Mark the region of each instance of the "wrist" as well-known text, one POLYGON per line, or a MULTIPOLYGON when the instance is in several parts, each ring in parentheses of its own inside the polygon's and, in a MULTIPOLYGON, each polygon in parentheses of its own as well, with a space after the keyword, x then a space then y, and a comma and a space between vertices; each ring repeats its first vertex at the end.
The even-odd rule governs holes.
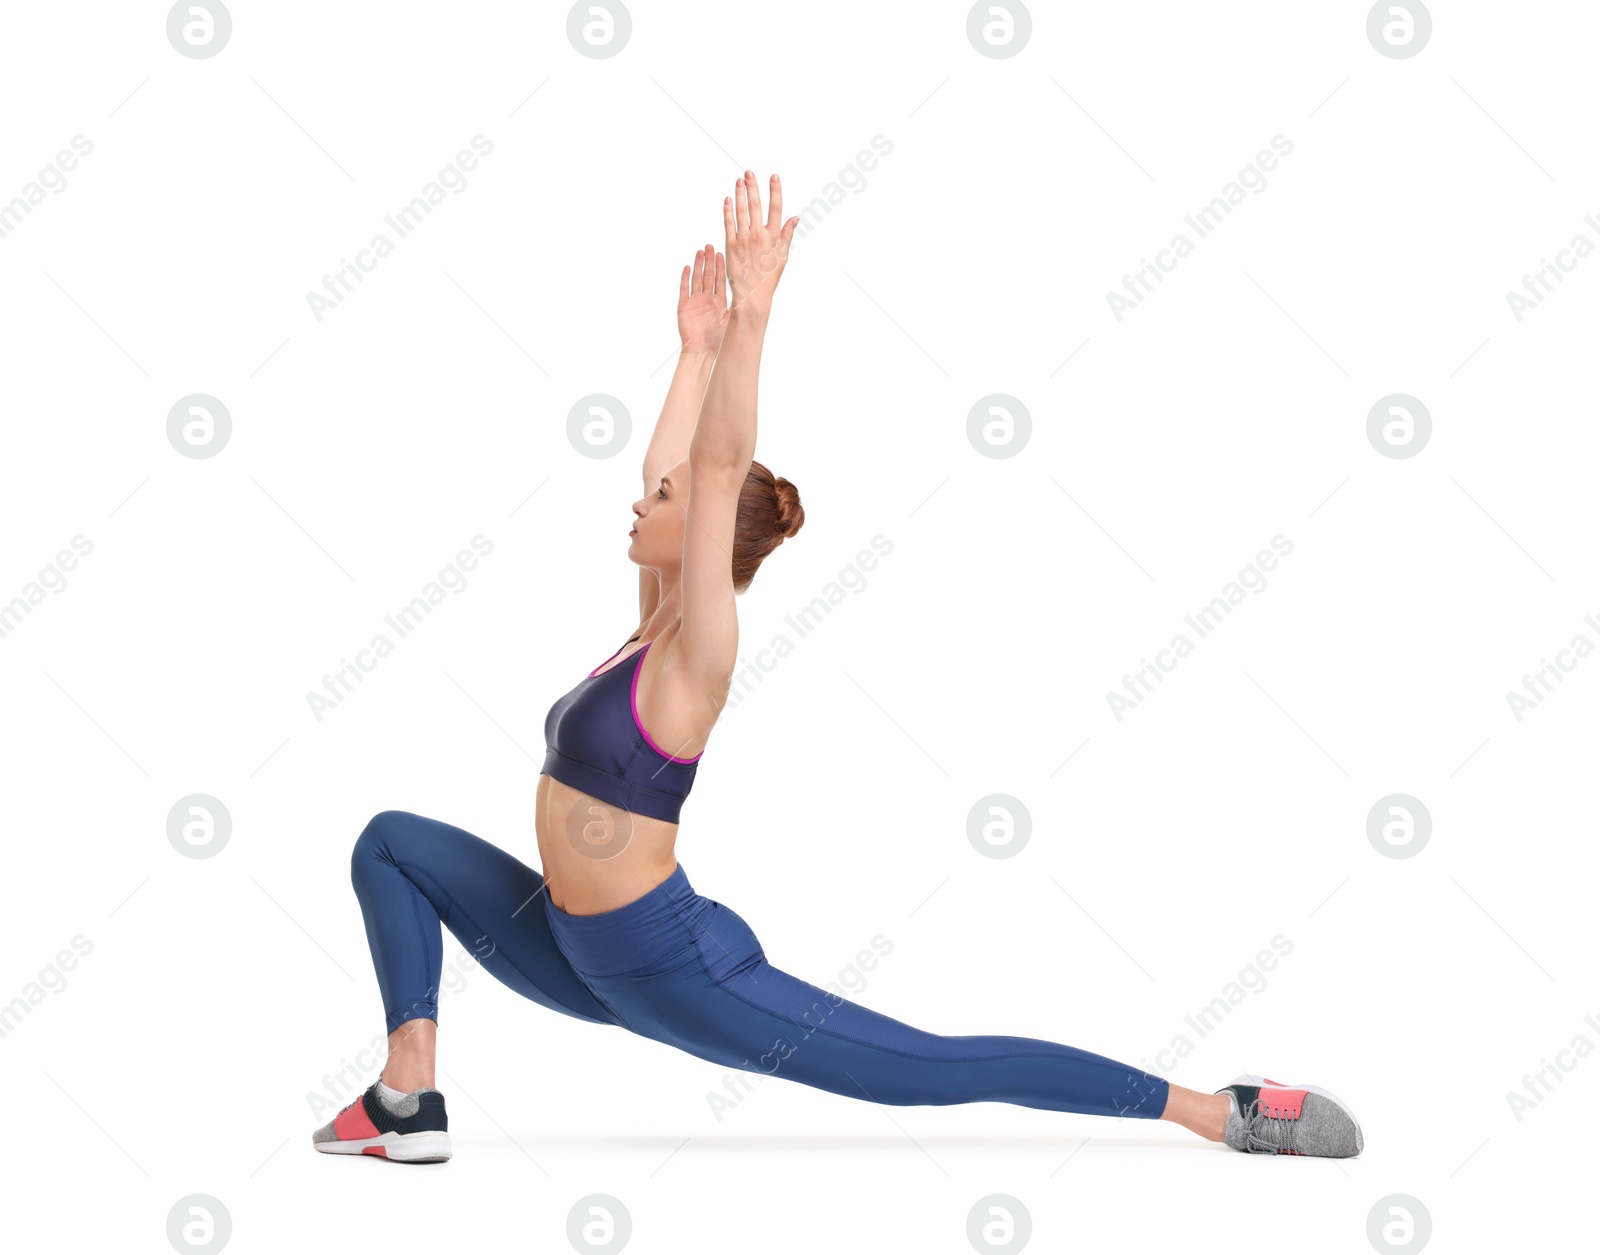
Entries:
POLYGON ((752 299, 748 298, 733 306, 730 315, 730 327, 734 323, 758 332, 764 332, 770 317, 770 305, 761 305, 752 299))
POLYGON ((717 354, 717 348, 700 345, 693 346, 683 345, 680 350, 679 361, 694 362, 704 361, 708 362, 714 360, 717 354))

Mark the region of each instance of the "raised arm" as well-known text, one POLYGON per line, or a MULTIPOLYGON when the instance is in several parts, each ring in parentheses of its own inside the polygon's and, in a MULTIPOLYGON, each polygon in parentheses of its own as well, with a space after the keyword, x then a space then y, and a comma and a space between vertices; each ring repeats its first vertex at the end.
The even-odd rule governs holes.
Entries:
POLYGON ((677 319, 681 345, 676 368, 660 415, 643 459, 643 487, 648 491, 654 490, 664 472, 687 455, 694 427, 728 321, 724 257, 709 244, 695 254, 693 265, 685 264, 680 279, 677 319))
POLYGON ((678 640, 678 662, 685 675, 713 684, 732 674, 736 660, 737 630, 732 558, 737 502, 755 452, 757 387, 760 357, 775 288, 785 266, 798 217, 783 221, 781 188, 777 174, 771 177, 771 208, 764 220, 755 176, 748 170, 724 205, 727 270, 732 289, 732 306, 722 343, 689 445, 690 487, 681 577, 682 623, 678 640))
MULTIPOLYGON (((655 491, 665 470, 687 456, 693 430, 728 320, 724 257, 709 244, 681 271, 677 318, 681 346, 672 380, 643 461, 643 490, 646 495, 655 491)), ((646 621, 654 611, 660 594, 660 579, 650 570, 640 569, 640 622, 646 621)))

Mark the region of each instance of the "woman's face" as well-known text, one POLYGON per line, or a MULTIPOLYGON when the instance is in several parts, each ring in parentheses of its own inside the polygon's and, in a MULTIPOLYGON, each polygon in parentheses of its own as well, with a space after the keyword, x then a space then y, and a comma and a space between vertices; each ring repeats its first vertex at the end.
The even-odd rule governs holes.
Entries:
POLYGON ((639 566, 656 570, 674 571, 681 565, 683 544, 687 520, 685 505, 689 498, 689 462, 683 459, 666 470, 658 484, 634 505, 635 523, 630 535, 629 558, 639 566))

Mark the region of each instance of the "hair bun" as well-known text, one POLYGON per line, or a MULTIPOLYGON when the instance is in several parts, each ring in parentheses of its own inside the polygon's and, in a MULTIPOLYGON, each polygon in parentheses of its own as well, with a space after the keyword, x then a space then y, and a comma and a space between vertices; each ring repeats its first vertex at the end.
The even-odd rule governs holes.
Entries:
POLYGON ((778 515, 775 526, 775 530, 779 536, 786 539, 798 532, 804 521, 804 511, 799 499, 798 489, 789 481, 781 476, 776 478, 774 486, 776 494, 778 515))

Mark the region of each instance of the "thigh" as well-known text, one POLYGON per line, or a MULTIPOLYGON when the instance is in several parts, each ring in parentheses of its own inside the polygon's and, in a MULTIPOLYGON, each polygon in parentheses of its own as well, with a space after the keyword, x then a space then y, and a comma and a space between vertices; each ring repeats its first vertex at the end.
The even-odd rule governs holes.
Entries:
POLYGON ((596 997, 557 946, 543 908, 544 878, 540 873, 498 847, 456 826, 406 812, 388 811, 374 818, 357 847, 371 842, 370 853, 394 863, 430 903, 444 925, 487 972, 524 997, 570 1016, 611 1024, 620 1022, 596 997))
POLYGON ((1010 1035, 940 1035, 897 1020, 772 966, 743 919, 721 906, 688 955, 641 980, 631 974, 601 991, 623 1013, 630 1028, 720 1065, 775 1076, 853 1098, 894 1105, 938 1105, 982 1101, 1000 1101, 1053 1110, 1124 1116, 1159 1116, 1166 1084, 1109 1058, 1058 1042, 1010 1035))
POLYGON ((645 968, 613 976, 587 977, 596 992, 618 1011, 629 1030, 725 1066, 770 1072, 829 1022, 842 1031, 882 1036, 886 1025, 912 1033, 916 1031, 771 966, 747 921, 722 903, 716 903, 693 942, 645 968))
MULTIPOLYGON (((598 993, 619 1012, 629 1030, 721 1066, 784 1078, 856 1098, 894 1102, 878 1095, 884 1053, 862 1044, 887 1024, 912 1036, 916 1031, 777 969, 759 955, 722 980, 711 976, 718 960, 693 948, 658 969, 611 977, 590 978, 598 993)), ((910 1044, 910 1036, 901 1036, 902 1045, 910 1044)))

